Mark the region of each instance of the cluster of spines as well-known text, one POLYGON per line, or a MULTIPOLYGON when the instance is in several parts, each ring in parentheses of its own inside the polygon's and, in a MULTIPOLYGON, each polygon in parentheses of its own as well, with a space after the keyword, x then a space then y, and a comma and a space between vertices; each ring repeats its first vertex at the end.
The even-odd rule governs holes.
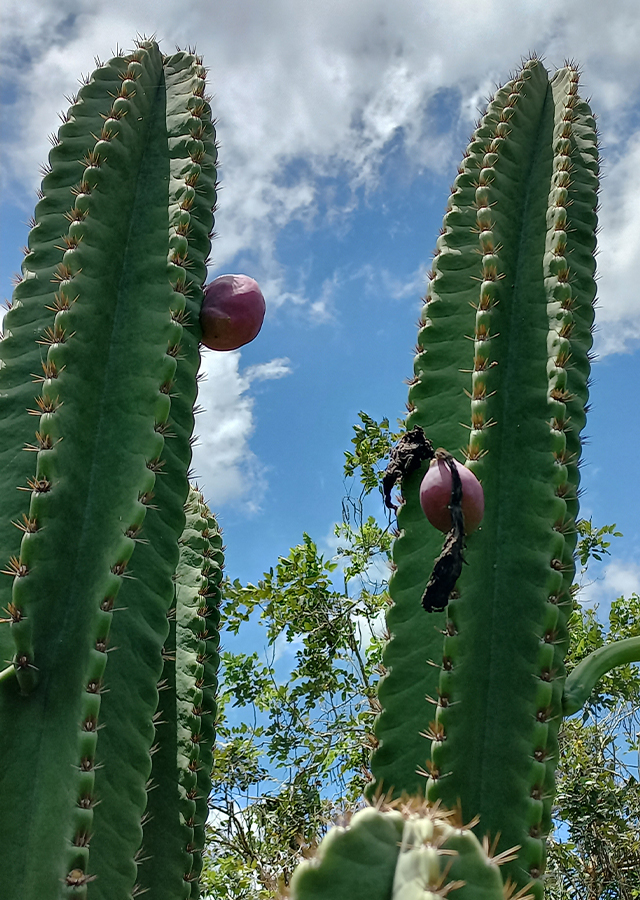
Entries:
MULTIPOLYGON (((474 333, 465 335, 473 343, 472 368, 460 370, 471 375, 471 390, 463 389, 471 404, 471 420, 468 443, 461 451, 473 470, 473 461, 483 457, 487 452, 484 446, 486 431, 493 423, 487 412, 487 400, 494 392, 489 380, 492 368, 499 362, 491 357, 491 341, 496 335, 492 322, 492 313, 498 301, 499 282, 503 274, 499 256, 500 246, 494 235, 493 199, 491 188, 500 151, 511 130, 509 123, 521 93, 530 74, 526 66, 498 91, 487 105, 485 114, 475 129, 452 188, 435 257, 422 320, 423 325, 429 322, 434 285, 437 289, 440 255, 444 246, 463 246, 481 259, 480 265, 470 277, 480 288, 475 288, 477 301, 468 301, 475 310, 474 333)), ((453 659, 457 656, 455 641, 457 630, 453 620, 447 618, 443 632, 442 666, 435 703, 440 710, 447 708, 451 698, 448 677, 453 668, 453 659)), ((446 739, 445 728, 441 718, 431 722, 423 736, 436 745, 446 739)), ((440 777, 438 763, 428 759, 425 768, 419 771, 433 783, 440 777)), ((417 350, 428 349, 428 327, 420 332, 417 350)))
MULTIPOLYGON (((200 769, 198 773, 198 797, 196 803, 196 819, 194 829, 194 842, 197 852, 194 861, 194 868, 200 874, 206 834, 205 830, 209 812, 209 796, 211 792, 211 777, 217 713, 217 695, 219 659, 219 634, 221 591, 224 563, 224 549, 221 530, 203 500, 202 513, 206 523, 202 535, 207 544, 203 550, 202 584, 199 592, 202 604, 197 611, 200 630, 197 637, 204 642, 204 667, 203 702, 200 714, 200 769)), ((192 898, 198 895, 192 889, 192 898)))
MULTIPOLYGON (((501 247, 494 234, 495 221, 493 208, 496 202, 491 187, 502 148, 511 131, 510 121, 530 74, 528 64, 489 101, 485 115, 476 128, 464 158, 449 206, 459 193, 459 202, 476 213, 469 237, 481 259, 478 273, 471 276, 478 284, 477 301, 471 304, 475 310, 474 333, 466 336, 473 342, 472 369, 463 371, 471 375, 471 391, 465 389, 471 408, 468 444, 461 450, 471 470, 475 461, 486 456, 486 431, 493 424, 487 401, 495 392, 491 379, 491 370, 500 363, 492 357, 491 342, 497 335, 493 320, 494 309, 499 301, 499 283, 503 276, 500 254, 501 247), (464 179, 464 191, 457 182, 464 179)), ((456 640, 458 632, 454 619, 449 616, 445 623, 442 659, 442 670, 439 681, 437 705, 439 710, 446 710, 452 701, 451 674, 458 654, 456 640)), ((446 740, 445 716, 440 715, 423 734, 435 747, 446 740)), ((434 784, 441 776, 438 761, 429 760, 424 775, 434 784)))
MULTIPOLYGON (((32 372, 32 381, 42 385, 41 394, 35 397, 35 408, 26 410, 30 415, 39 417, 39 425, 35 433, 35 443, 27 442, 24 449, 38 453, 38 470, 18 488, 31 494, 31 508, 14 523, 24 534, 19 555, 11 556, 3 573, 16 578, 28 576, 29 567, 22 557, 26 537, 39 531, 38 500, 51 491, 52 483, 51 473, 46 472, 48 458, 60 438, 55 429, 55 415, 61 404, 55 384, 65 365, 59 358, 61 347, 71 337, 65 324, 66 315, 77 298, 73 289, 73 272, 64 261, 65 252, 78 244, 80 238, 71 232, 69 224, 75 221, 75 206, 63 213, 66 204, 72 199, 77 181, 83 170, 83 160, 90 152, 85 136, 77 134, 68 114, 50 153, 50 163, 42 167, 44 177, 22 264, 21 276, 17 280, 13 301, 4 319, 3 356, 12 356, 12 340, 19 332, 24 320, 37 326, 40 336, 33 346, 32 356, 41 356, 45 347, 46 359, 41 362, 43 375, 32 372), (78 159, 69 161, 63 151, 71 143, 78 149, 78 159), (65 137, 65 148, 59 147, 65 137)), ((27 692, 34 687, 37 671, 34 660, 31 625, 22 607, 12 599, 7 608, 15 651, 13 661, 22 689, 27 692)), ((90 112, 97 128, 99 116, 94 103, 90 112)))
MULTIPOLYGON (((170 339, 167 352, 178 362, 175 380, 164 388, 173 397, 169 425, 172 440, 165 447, 163 472, 173 478, 177 467, 188 467, 192 450, 199 343, 199 311, 202 300, 201 284, 206 275, 205 263, 209 252, 217 185, 215 181, 217 150, 214 125, 206 89, 206 71, 200 57, 180 51, 164 62, 167 83, 179 100, 168 109, 167 119, 170 157, 168 270, 172 288, 171 316, 176 330, 175 339, 170 339), (184 77, 188 68, 192 77, 184 77)), ((167 755, 175 745, 175 730, 176 650, 176 605, 168 611, 169 629, 162 656, 164 664, 159 686, 158 708, 154 720, 156 732, 152 772, 148 785, 148 805, 142 821, 144 849, 140 850, 139 882, 133 891, 158 891, 163 880, 155 872, 173 864, 173 846, 161 863, 153 857, 157 828, 163 829, 160 817, 172 819, 173 809, 161 808, 160 793, 172 794, 177 776, 175 751, 172 768, 167 776, 167 755)), ((180 834, 185 835, 179 855, 183 897, 199 895, 198 878, 201 867, 198 812, 186 811, 185 804, 208 802, 208 789, 205 796, 195 784, 181 790, 180 834)), ((209 706, 205 697, 202 731, 194 730, 187 749, 204 752, 208 735, 209 706)), ((210 769, 191 758, 185 766, 188 780, 210 778, 210 769)), ((203 599, 199 608, 204 615, 211 614, 216 627, 217 607, 213 608, 203 599)), ((212 647, 217 640, 217 630, 209 620, 201 635, 208 631, 212 647)), ((206 666, 215 665, 214 655, 206 650, 206 666)), ((171 883, 179 890, 175 881, 168 882, 161 888, 169 892, 171 883)), ((195 690, 204 690, 209 682, 206 678, 195 690)))
MULTIPOLYGON (((205 665, 207 654, 205 605, 209 596, 208 577, 203 575, 203 569, 209 570, 204 558, 201 565, 196 566, 195 584, 177 584, 176 599, 176 669, 188 674, 191 683, 186 695, 181 696, 177 686, 178 720, 178 756, 182 752, 188 763, 182 768, 178 758, 178 775, 182 798, 182 816, 187 836, 185 852, 190 861, 189 869, 184 874, 184 882, 190 886, 189 897, 196 886, 199 874, 198 855, 195 835, 197 807, 200 797, 198 779, 204 763, 201 758, 202 724, 204 714, 205 665)), ((195 509, 187 510, 187 524, 182 545, 197 552, 198 559, 207 548, 203 546, 196 548, 199 538, 188 534, 190 529, 200 534, 202 543, 206 542, 204 535, 206 525, 199 509, 201 497, 194 497, 195 509), (191 521, 190 511, 197 519, 191 521)))
MULTIPOLYGON (((496 302, 497 284, 501 276, 498 254, 500 248, 496 243, 491 229, 493 221, 489 195, 492 178, 492 168, 497 160, 501 143, 505 140, 510 130, 508 123, 528 74, 525 68, 519 75, 498 91, 490 101, 484 116, 474 131, 451 189, 440 237, 437 243, 421 320, 416 351, 418 368, 420 355, 430 349, 429 317, 434 313, 433 301, 438 298, 439 281, 445 276, 448 265, 443 265, 442 252, 455 249, 465 255, 481 253, 482 257, 481 274, 470 276, 481 281, 479 302, 469 301, 476 310, 474 334, 466 336, 474 342, 472 383, 472 393, 464 391, 472 399, 471 437, 467 446, 461 449, 467 459, 478 458, 481 451, 476 449, 472 431, 483 429, 487 424, 484 419, 484 404, 487 394, 484 374, 491 365, 488 349, 492 336, 490 320, 491 311, 496 302), (475 220, 470 230, 469 209, 476 209, 475 220)), ((410 383, 409 400, 410 413, 417 409, 419 401, 412 398, 419 392, 413 387, 421 382, 417 372, 410 383)), ((416 423, 410 415, 407 421, 407 429, 416 423)))
MULTIPOLYGON (((407 429, 419 424, 435 444, 457 450, 464 442, 468 406, 464 396, 467 385, 467 374, 473 364, 473 345, 468 339, 473 328, 473 307, 477 306, 478 244, 475 203, 479 177, 496 134, 503 135, 511 110, 504 111, 514 87, 510 84, 498 91, 472 136, 451 191, 440 236, 437 241, 425 302, 420 319, 413 378, 409 381, 407 429)), ((389 629, 394 635, 385 652, 385 663, 391 670, 379 687, 383 712, 377 721, 372 767, 375 780, 366 793, 370 798, 382 788, 416 793, 425 789, 415 769, 427 765, 426 755, 416 748, 406 753, 411 744, 403 734, 420 723, 416 731, 421 731, 429 708, 412 707, 421 692, 423 702, 436 694, 442 643, 438 629, 445 625, 442 613, 420 618, 420 600, 430 573, 429 561, 440 551, 436 534, 424 519, 417 497, 422 470, 403 483, 403 503, 398 514, 399 539, 394 544, 390 591, 394 604, 388 614, 389 629), (432 666, 424 668, 417 680, 415 667, 425 656, 432 666), (405 771, 399 775, 397 759, 406 756, 405 771), (420 642, 416 641, 416 632, 425 629, 420 642), (394 713, 395 704, 401 704, 403 713, 394 713), (410 705, 414 715, 406 715, 410 705)))
POLYGON ((440 257, 444 250, 459 250, 477 254, 477 243, 471 234, 465 234, 459 226, 466 227, 469 223, 468 210, 478 203, 478 184, 484 182, 483 170, 487 168, 488 154, 494 154, 493 146, 497 135, 504 136, 504 124, 510 114, 502 112, 508 104, 510 90, 508 85, 498 91, 487 107, 486 114, 474 130, 453 184, 447 204, 442 231, 437 243, 421 320, 422 327, 418 336, 417 354, 428 349, 428 330, 423 329, 433 309, 429 306, 438 293, 438 279, 443 277, 447 267, 443 269, 440 257))
MULTIPOLYGON (((99 710, 114 604, 148 506, 152 500, 158 461, 161 455, 170 405, 165 386, 170 384, 176 368, 176 359, 167 352, 156 404, 156 449, 147 461, 145 480, 139 486, 137 512, 125 530, 121 553, 111 566, 111 590, 102 598, 96 622, 95 645, 91 652, 80 727, 78 800, 74 819, 71 858, 67 883, 76 889, 92 880, 88 867, 92 812, 96 800, 94 792, 99 710)), ((100 188, 103 167, 109 165, 109 156, 121 133, 121 121, 127 116, 135 116, 138 112, 134 99, 138 91, 137 84, 143 75, 151 44, 141 40, 133 53, 126 57, 115 59, 95 72, 86 89, 94 82, 119 80, 117 91, 111 92, 112 102, 107 112, 102 114, 103 123, 96 141, 82 160, 84 167, 79 181, 71 190, 74 200, 66 215, 69 224, 67 233, 61 237, 65 251, 54 277, 59 286, 55 299, 55 316, 53 326, 45 334, 43 341, 50 344, 44 373, 57 371, 56 359, 59 345, 72 338, 66 322, 73 304, 82 301, 81 293, 73 291, 73 278, 82 269, 76 260, 86 229, 91 223, 91 194, 100 188)), ((68 122, 63 125, 61 132, 72 125, 77 105, 70 110, 68 122)), ((40 434, 45 434, 41 418, 40 434)))
MULTIPOLYGON (((56 484, 55 445, 65 436, 57 432, 55 416, 63 401, 58 380, 65 367, 65 344, 74 337, 69 325, 71 308, 80 299, 74 285, 74 278, 81 269, 76 259, 90 205, 90 194, 99 182, 99 171, 103 160, 100 146, 113 138, 112 124, 125 114, 123 97, 119 106, 116 98, 104 120, 99 141, 85 152, 80 181, 67 187, 72 205, 64 215, 69 224, 66 233, 58 234, 59 245, 54 248, 62 253, 62 260, 55 265, 50 281, 55 286, 50 309, 54 320, 44 328, 38 343, 47 349, 46 360, 42 362, 43 376, 34 375, 34 381, 42 384, 41 394, 35 398, 36 408, 28 411, 39 418, 35 444, 27 444, 25 450, 37 452, 35 476, 26 483, 31 496, 29 511, 17 525, 24 532, 20 558, 12 558, 6 571, 21 582, 30 573, 27 562, 29 537, 38 532, 42 518, 46 519, 48 498, 56 484)), ((131 535, 140 525, 135 522, 127 531, 120 554, 111 567, 110 590, 101 601, 96 623, 95 645, 90 655, 85 692, 82 698, 78 740, 78 770, 77 798, 67 870, 66 881, 77 896, 90 880, 87 869, 94 801, 93 793, 101 685, 107 658, 106 653, 112 606, 133 547, 131 535)), ((14 663, 21 688, 25 693, 33 689, 37 671, 28 612, 20 602, 20 584, 14 584, 14 599, 10 605, 11 632, 15 645, 14 663)), ((33 227, 41 231, 51 225, 47 217, 48 181, 60 188, 60 169, 64 174, 75 169, 74 163, 65 166, 53 159, 54 165, 47 167, 37 214, 42 218, 33 227)), ((78 109, 77 103, 62 127, 50 156, 61 155, 69 138, 75 140, 73 111, 78 109)), ((23 264, 24 279, 39 268, 38 249, 27 252, 23 264)), ((84 93, 92 93, 88 84, 84 93)))
MULTIPOLYGON (((215 135, 208 98, 205 92, 206 71, 200 58, 196 56, 193 82, 182 106, 168 112, 168 124, 174 126, 171 136, 171 194, 169 253, 170 278, 174 291, 174 301, 172 305, 172 317, 175 322, 192 324, 187 300, 193 298, 193 283, 204 281, 203 261, 194 259, 190 252, 190 244, 208 245, 211 236, 209 230, 200 220, 198 209, 205 197, 207 210, 214 211, 216 199, 215 186, 212 192, 208 181, 200 179, 204 169, 215 171, 216 157, 205 146, 215 135)), ((177 342, 170 348, 173 355, 179 353, 179 346, 177 342)))
MULTIPOLYGON (((515 113, 519 98, 537 62, 532 59, 511 84, 508 100, 487 151, 476 189, 477 224, 482 262, 482 272, 474 335, 474 356, 471 393, 471 430, 465 454, 469 467, 473 470, 475 461, 481 459, 486 452, 486 430, 495 423, 487 413, 489 397, 494 393, 491 370, 500 363, 491 356, 491 340, 497 336, 492 313, 499 300, 499 281, 503 275, 500 257, 500 247, 495 244, 493 205, 496 201, 492 194, 491 185, 504 143, 508 140, 510 129, 509 122, 515 113)), ((552 662, 555 656, 555 627, 558 611, 555 601, 561 576, 558 570, 558 558, 564 547, 564 538, 558 534, 558 552, 551 553, 549 579, 549 599, 545 624, 540 637, 538 672, 532 673, 537 682, 533 730, 529 810, 529 846, 521 848, 523 863, 532 879, 539 883, 544 867, 544 854, 542 821, 544 804, 548 731, 548 721, 552 714, 553 681, 556 677, 552 662)), ((457 631, 455 618, 448 621, 443 650, 443 671, 440 682, 440 705, 447 704, 453 699, 447 690, 457 631)), ((436 739, 441 742, 447 736, 440 720, 436 739)))
MULTIPOLYGON (((99 138, 83 157, 80 180, 69 188, 72 204, 64 215, 69 224, 66 232, 58 235, 59 245, 55 248, 62 252, 62 260, 55 266, 50 280, 55 287, 51 306, 45 307, 54 313, 52 323, 44 328, 37 343, 47 348, 46 359, 42 363, 43 375, 34 375, 34 382, 41 383, 41 395, 34 397, 37 408, 27 412, 40 418, 35 432, 36 444, 27 443, 24 450, 37 452, 36 473, 24 489, 32 492, 30 512, 16 525, 27 535, 38 532, 38 499, 53 489, 56 477, 52 451, 63 436, 55 428, 55 414, 63 403, 58 379, 66 368, 64 346, 73 339, 71 309, 80 297, 74 286, 74 279, 82 270, 78 260, 78 249, 84 234, 84 224, 90 212, 90 195, 100 183, 100 170, 108 154, 108 144, 118 136, 118 122, 130 111, 130 100, 135 94, 135 82, 143 71, 141 60, 147 54, 142 43, 136 52, 125 60, 128 65, 120 74, 122 85, 108 112, 99 114, 104 121, 99 138)), ((118 580, 113 583, 115 597, 133 547, 133 538, 139 529, 144 513, 142 509, 137 520, 124 531, 126 551, 113 563, 112 572, 118 580)), ((80 112, 79 103, 84 93, 90 94, 91 83, 87 82, 61 127, 55 147, 63 146, 74 137, 75 114, 80 112)), ((107 596, 100 604, 103 626, 95 641, 98 647, 106 644, 114 596, 107 596)), ((20 636, 27 630, 11 629, 16 638, 16 656, 32 658, 31 644, 20 636)), ((60 162, 55 160, 55 170, 50 166, 43 182, 41 204, 46 208, 48 179, 59 181, 60 162)), ((144 506, 151 495, 155 479, 151 460, 148 464, 150 474, 146 484, 141 487, 139 502, 144 506)), ((29 568, 19 559, 13 558, 10 563, 11 574, 21 578, 27 574, 29 568)), ((169 411, 168 403, 160 403, 155 431, 161 433, 169 411)), ((23 274, 28 275, 32 270, 34 251, 29 251, 23 263, 23 274)), ((122 62, 115 59, 112 64, 104 67, 104 79, 113 79, 113 63, 122 62)), ((14 607, 12 615, 14 622, 23 620, 21 609, 14 607)), ((167 368, 175 370, 175 361, 167 354, 167 368)), ((160 437, 157 447, 160 453, 163 441, 160 437)), ((39 222, 33 228, 40 229, 43 223, 39 222)))
MULTIPOLYGON (((13 301, 4 323, 4 339, 9 343, 25 315, 40 322, 40 338, 36 346, 48 347, 46 359, 42 363, 43 375, 33 374, 33 381, 42 384, 42 393, 35 397, 36 408, 27 411, 40 418, 34 443, 27 443, 24 449, 38 453, 35 475, 19 488, 31 494, 30 507, 15 524, 23 532, 20 557, 13 556, 4 572, 14 577, 14 597, 7 607, 15 651, 13 659, 21 689, 26 693, 33 689, 37 675, 29 613, 19 599, 19 582, 30 574, 24 552, 30 537, 39 531, 41 514, 45 513, 48 496, 55 484, 54 447, 61 438, 55 427, 55 415, 61 403, 57 388, 57 379, 64 369, 63 346, 71 337, 65 320, 70 309, 77 299, 73 283, 73 259, 64 257, 81 241, 74 224, 86 217, 75 204, 63 214, 65 194, 71 201, 81 193, 75 185, 84 165, 81 159, 70 162, 61 153, 71 143, 78 146, 80 156, 93 163, 92 152, 74 127, 72 112, 63 118, 61 133, 52 143, 51 163, 43 168, 44 180, 38 194, 39 200, 13 301), (37 307, 30 301, 32 285, 40 288, 47 283, 53 285, 50 291, 45 291, 37 307)), ((79 897, 90 879, 86 870, 94 802, 93 794, 97 732, 102 674, 106 663, 106 642, 97 641, 91 660, 79 727, 77 802, 72 841, 67 868, 66 883, 79 897)), ((87 87, 82 92, 92 101, 91 90, 87 87)), ((93 108, 91 117, 98 120, 98 115, 93 108)))
MULTIPOLYGON (((209 249, 215 199, 216 147, 210 107, 205 93, 206 73, 201 59, 180 50, 175 55, 163 58, 168 101, 166 118, 170 168, 167 272, 172 291, 170 303, 171 321, 166 353, 173 361, 173 375, 161 383, 160 392, 171 402, 170 414, 160 430, 166 440, 161 454, 147 464, 151 470, 162 475, 153 493, 144 498, 151 507, 145 521, 144 537, 159 546, 173 539, 178 542, 184 522, 184 513, 177 514, 176 504, 188 491, 187 472, 191 454, 197 367, 199 363, 199 311, 209 249)), ((167 678, 168 668, 175 668, 176 608, 168 610, 169 634, 162 632, 164 671, 156 691, 156 707, 152 729, 157 741, 150 751, 152 767, 146 786, 147 808, 141 819, 140 838, 143 842, 136 852, 137 881, 132 890, 132 896, 151 891, 157 896, 160 889, 173 896, 172 890, 178 889, 171 863, 176 861, 157 844, 158 833, 176 826, 163 800, 176 789, 174 756, 174 781, 167 784, 162 775, 166 740, 166 726, 175 720, 175 676, 167 678), (152 885, 149 880, 152 869, 160 872, 152 885)), ((191 840, 186 840, 179 871, 195 881, 181 880, 184 897, 197 890, 197 879, 192 858, 191 840)), ((142 543, 133 559, 138 573, 159 568, 148 546, 142 543)), ((112 709, 111 731, 122 729, 117 709, 112 709)), ((107 847, 101 847, 102 864, 107 865, 107 847)), ((147 628, 158 629, 148 613, 147 628)))
POLYGON ((419 325, 418 342, 416 348, 416 372, 410 382, 407 428, 415 424, 412 413, 418 408, 421 378, 423 374, 419 363, 421 355, 431 349, 430 317, 435 313, 434 301, 440 300, 439 291, 441 283, 451 269, 459 269, 478 252, 476 241, 468 228, 470 224, 469 210, 477 204, 478 184, 493 141, 498 133, 503 134, 503 123, 509 115, 502 112, 507 104, 510 84, 496 92, 488 105, 485 116, 480 120, 471 136, 448 199, 442 229, 436 244, 431 270, 428 275, 429 281, 419 325), (447 251, 454 251, 457 257, 448 263, 447 251))

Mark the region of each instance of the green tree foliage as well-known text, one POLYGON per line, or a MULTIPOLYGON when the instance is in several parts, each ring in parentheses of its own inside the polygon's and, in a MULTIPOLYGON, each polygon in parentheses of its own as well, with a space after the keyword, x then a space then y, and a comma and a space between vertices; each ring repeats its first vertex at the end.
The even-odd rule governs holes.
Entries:
MULTIPOLYGON (((384 669, 381 662, 389 555, 393 534, 390 523, 376 519, 383 508, 379 490, 384 461, 400 433, 392 431, 386 418, 379 423, 362 412, 343 469, 351 484, 343 502, 342 522, 335 526, 335 558, 326 560, 308 534, 255 585, 227 581, 222 619, 226 633, 234 636, 253 628, 254 646, 265 645, 265 653, 226 651, 221 654, 223 672, 208 849, 202 883, 217 900, 269 900, 284 891, 297 864, 314 850, 331 823, 348 818, 361 804, 362 791, 369 778, 369 753, 375 742, 371 727, 378 708, 375 689, 384 669)), ((561 758, 555 816, 559 828, 549 845, 548 900, 629 900, 640 897, 640 788, 637 779, 640 679, 637 667, 623 666, 606 675, 581 716, 565 721, 561 735, 561 758)), ((607 629, 592 610, 574 605, 568 669, 606 641, 640 634, 640 600, 635 594, 629 601, 619 597, 612 605, 607 629)), ((577 554, 585 577, 589 560, 609 555, 610 537, 619 536, 614 525, 597 528, 589 520, 580 521, 577 554)))
MULTIPOLYGON (((557 829, 549 844, 548 880, 548 900, 633 900, 640 897, 640 784, 638 780, 640 721, 640 672, 636 666, 626 665, 612 670, 601 680, 581 714, 564 721, 560 736, 561 758, 558 774, 556 801, 557 829)), ((575 608, 570 626, 571 642, 568 663, 570 669, 588 654, 610 640, 640 635, 640 598, 634 593, 630 599, 618 598, 611 605, 606 629, 591 609, 575 608)), ((595 529, 591 529, 580 542, 581 551, 587 546, 595 547, 595 529)), ((600 537, 607 532, 600 528, 600 537)))

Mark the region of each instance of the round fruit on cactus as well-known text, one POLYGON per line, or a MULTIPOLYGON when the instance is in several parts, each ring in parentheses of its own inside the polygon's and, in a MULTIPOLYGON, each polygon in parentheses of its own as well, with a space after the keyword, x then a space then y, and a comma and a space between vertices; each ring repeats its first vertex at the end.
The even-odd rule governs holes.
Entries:
MULTIPOLYGON (((451 515, 449 510, 452 488, 452 477, 448 464, 442 459, 433 459, 420 485, 420 500, 422 508, 430 523, 442 532, 448 532, 451 527, 451 515)), ((462 510, 466 535, 476 530, 484 516, 484 496, 482 486, 473 473, 459 462, 454 461, 461 480, 462 488, 462 510)))
POLYGON ((235 350, 253 340, 261 330, 266 308, 264 297, 256 281, 245 275, 230 274, 219 276, 204 289, 204 299, 200 316, 200 321, 202 332, 202 343, 208 348, 221 351, 235 350))

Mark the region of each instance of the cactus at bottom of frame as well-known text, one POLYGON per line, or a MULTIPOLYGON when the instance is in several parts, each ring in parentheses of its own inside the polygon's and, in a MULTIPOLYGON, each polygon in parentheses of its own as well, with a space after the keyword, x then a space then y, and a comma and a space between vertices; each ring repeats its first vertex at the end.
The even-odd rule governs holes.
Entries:
MULTIPOLYGON (((422 428, 427 439, 464 461, 482 485, 486 509, 480 528, 466 537, 465 566, 445 595, 446 610, 423 613, 421 599, 443 542, 421 513, 419 491, 426 464, 400 480, 404 502, 398 511, 386 624, 391 637, 384 651, 385 678, 381 682, 368 794, 423 795, 448 807, 459 806, 466 821, 479 817, 479 836, 499 837, 498 851, 520 845, 519 856, 507 867, 511 877, 542 900, 546 837, 551 829, 559 728, 569 701, 562 703, 576 540, 581 433, 586 420, 594 314, 598 171, 598 137, 592 112, 579 93, 579 71, 570 63, 551 76, 534 57, 495 94, 473 134, 456 177, 437 244, 419 329, 406 429, 422 428)), ((590 664, 585 674, 591 679, 596 664, 590 664)))
POLYGON ((356 813, 347 827, 333 828, 321 843, 317 858, 301 864, 294 875, 291 885, 291 900, 409 900, 437 900, 455 892, 455 900, 530 900, 526 889, 517 893, 511 884, 503 882, 499 866, 511 857, 510 851, 494 857, 486 842, 481 844, 469 827, 462 826, 458 814, 416 799, 363 809, 356 813))

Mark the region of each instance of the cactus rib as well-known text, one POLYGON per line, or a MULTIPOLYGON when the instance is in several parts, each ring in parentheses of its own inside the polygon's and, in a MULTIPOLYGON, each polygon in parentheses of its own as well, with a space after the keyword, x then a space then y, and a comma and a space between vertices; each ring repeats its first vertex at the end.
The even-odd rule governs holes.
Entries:
MULTIPOLYGON (((154 854, 153 843, 143 839, 142 816, 152 817, 158 793, 149 752, 157 738, 156 723, 166 717, 158 707, 157 681, 162 677, 162 651, 170 627, 166 617, 174 598, 174 575, 179 556, 178 544, 185 522, 184 504, 188 491, 187 471, 190 463, 199 350, 198 308, 209 245, 216 174, 214 136, 207 103, 201 111, 198 128, 202 138, 195 147, 191 132, 196 129, 188 102, 204 89, 204 70, 198 58, 189 53, 180 52, 163 60, 167 97, 166 127, 170 170, 167 239, 169 255, 173 253, 171 242, 180 231, 188 231, 187 254, 183 268, 187 294, 171 294, 171 331, 166 352, 176 361, 175 375, 162 386, 171 403, 164 446, 161 455, 148 463, 158 474, 143 526, 137 534, 130 568, 135 577, 126 581, 121 590, 111 636, 114 650, 105 678, 100 749, 108 759, 127 758, 130 766, 104 767, 97 773, 96 790, 102 801, 95 811, 96 831, 92 844, 91 863, 97 878, 91 894, 111 900, 117 884, 123 898, 131 891, 143 867, 142 860, 154 854), (201 168, 197 194, 187 214, 180 206, 185 176, 196 154, 201 168)), ((172 877, 182 886, 184 867, 177 866, 172 877)), ((169 861, 164 859, 165 873, 169 872, 169 861)))
MULTIPOLYGON (((373 782, 366 793, 370 799, 377 794, 425 793, 425 778, 418 773, 427 767, 430 749, 424 738, 416 742, 415 736, 425 731, 432 716, 429 704, 437 698, 438 682, 437 664, 441 661, 445 614, 425 615, 420 602, 442 540, 425 519, 419 501, 419 486, 426 469, 425 464, 402 481, 402 505, 397 515, 400 535, 393 547, 393 573, 388 587, 393 604, 388 613, 387 624, 392 637, 385 650, 384 665, 389 671, 380 685, 379 697, 383 710, 374 728, 379 745, 372 757, 373 782)), ((415 381, 409 391, 409 413, 406 424, 408 431, 419 424, 435 447, 445 447, 461 456, 468 437, 463 423, 468 419, 468 401, 464 393, 473 363, 473 346, 468 337, 473 331, 473 305, 478 301, 475 279, 479 269, 475 228, 474 185, 492 130, 483 124, 474 133, 453 186, 433 262, 414 363, 415 381)), ((499 92, 488 114, 496 120, 509 92, 499 92)))

